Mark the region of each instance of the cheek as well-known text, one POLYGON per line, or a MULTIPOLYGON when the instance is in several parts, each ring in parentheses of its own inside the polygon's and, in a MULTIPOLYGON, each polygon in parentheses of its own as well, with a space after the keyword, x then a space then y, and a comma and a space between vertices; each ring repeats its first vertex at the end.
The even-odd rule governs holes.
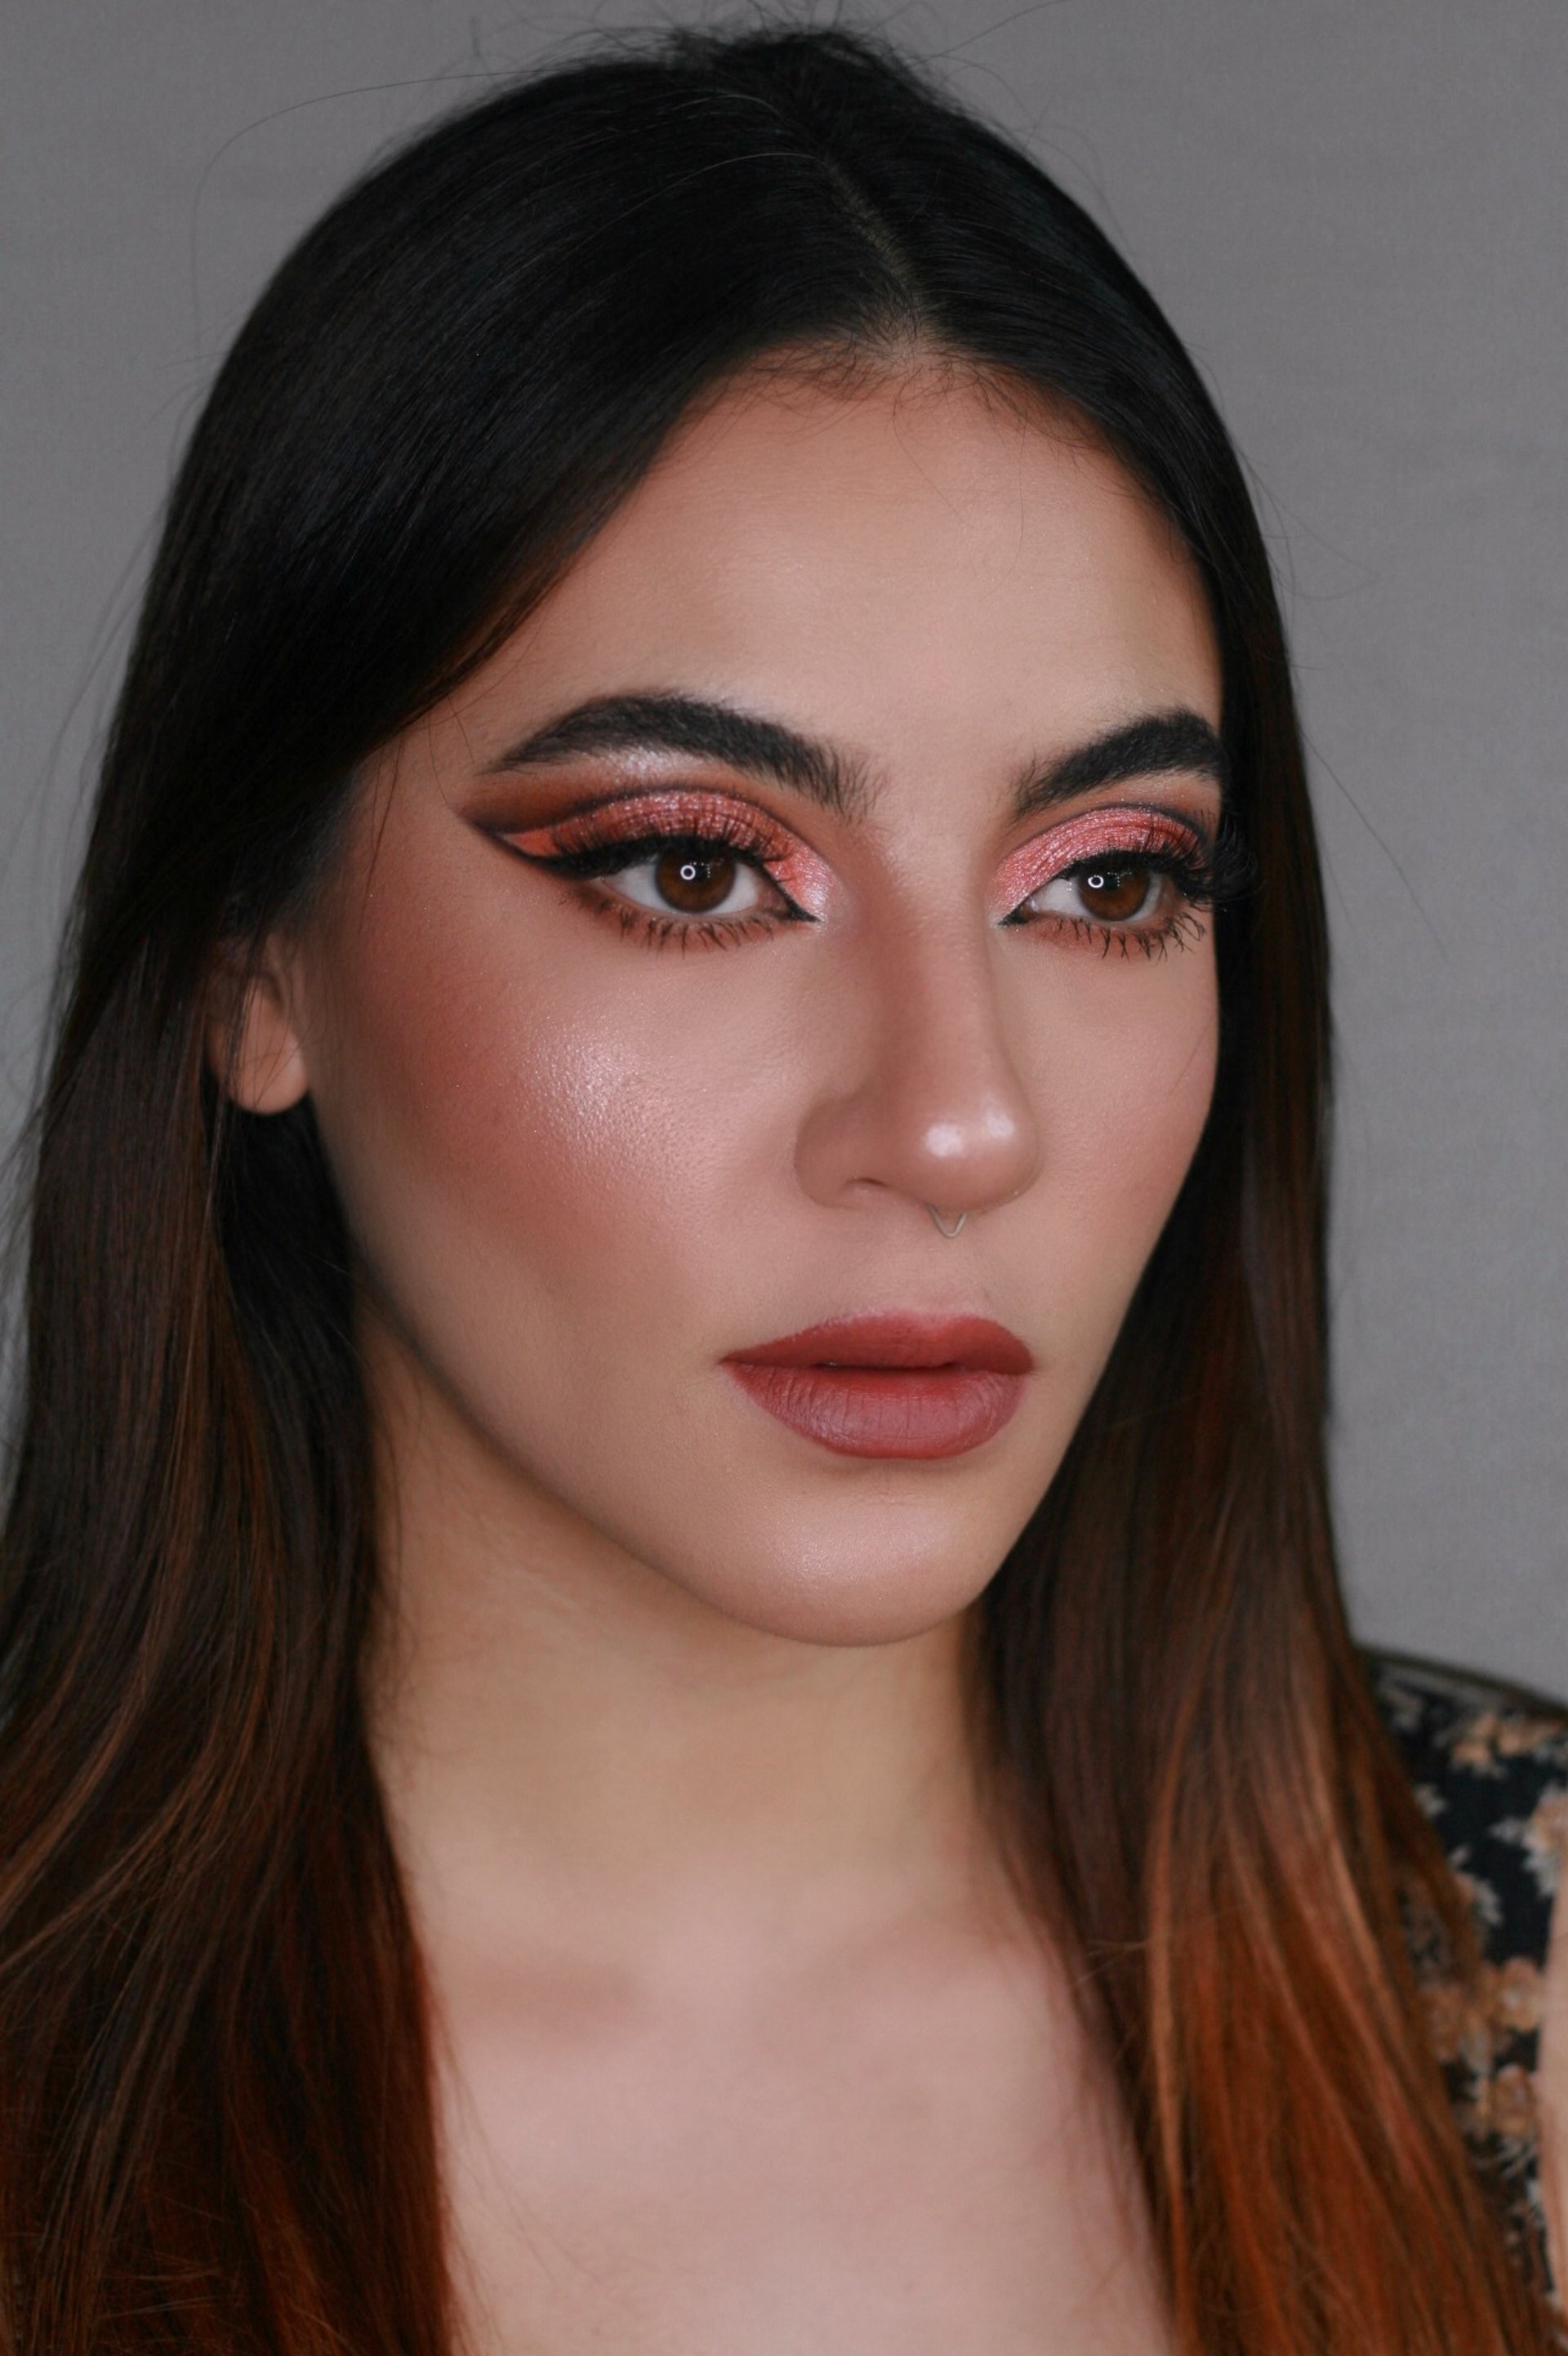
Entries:
POLYGON ((538 911, 525 932, 502 887, 463 908, 391 887, 379 915, 338 964, 317 1110, 352 1226, 381 1279, 415 1309, 421 1296, 439 1298, 443 1324, 461 1302, 480 1317, 573 1323, 612 1307, 622 1334, 640 1318, 663 1321, 713 1246, 715 1223, 707 1209, 743 1155, 757 1059, 742 1049, 740 1011, 718 991, 699 1030, 672 1020, 669 975, 571 910, 538 911))
POLYGON ((1042 1217, 1050 1223, 1056 1252, 1072 1264, 1087 1291, 1101 1290, 1108 1316, 1120 1314, 1180 1189, 1208 1117, 1216 1073, 1219 1027, 1216 976, 1210 944, 1206 940, 1156 973, 1096 973, 1069 982, 1054 1006, 1034 1079, 1043 1141, 1042 1217))

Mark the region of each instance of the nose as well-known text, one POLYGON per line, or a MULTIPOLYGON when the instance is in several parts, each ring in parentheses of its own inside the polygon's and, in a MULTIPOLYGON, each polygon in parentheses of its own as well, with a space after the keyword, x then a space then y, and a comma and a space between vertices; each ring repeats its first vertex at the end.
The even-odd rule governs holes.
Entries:
POLYGON ((947 1219, 992 1208, 1026 1192, 1039 1170, 1040 1139, 1034 1106, 1009 1051, 990 946, 984 938, 950 939, 877 962, 879 971, 856 975, 857 1021, 842 1002, 834 1011, 838 1049, 850 1051, 835 1079, 811 1104, 797 1135, 796 1167, 800 1184, 813 1201, 844 1208, 890 1191, 916 1205, 931 1205, 947 1219))

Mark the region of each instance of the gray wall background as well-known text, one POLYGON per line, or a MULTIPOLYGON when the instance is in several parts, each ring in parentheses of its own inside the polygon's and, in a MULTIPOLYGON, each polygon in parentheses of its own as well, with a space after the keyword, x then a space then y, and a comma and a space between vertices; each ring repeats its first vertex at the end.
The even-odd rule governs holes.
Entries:
MULTIPOLYGON (((1563 1247, 1568 1161, 1564 959, 1568 948, 1568 0, 945 0, 867 4, 857 13, 932 58, 1092 208, 1163 301, 1204 367, 1253 471, 1294 631, 1332 892, 1342 1063, 1335 1261, 1337 1476, 1345 1562, 1359 1624, 1371 1638, 1497 1669, 1568 1695, 1568 1303, 1563 1247)), ((416 0, 0 0, 0 477, 5 490, 0 552, 0 1129, 13 1130, 26 1096, 83 793, 170 463, 228 338, 273 261, 368 155, 484 82, 596 29, 714 14, 691 4, 506 7, 416 0)))

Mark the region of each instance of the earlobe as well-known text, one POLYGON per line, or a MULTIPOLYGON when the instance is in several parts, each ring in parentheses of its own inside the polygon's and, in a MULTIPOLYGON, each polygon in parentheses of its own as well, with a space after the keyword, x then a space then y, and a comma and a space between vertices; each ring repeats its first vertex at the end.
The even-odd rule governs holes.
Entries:
POLYGON ((285 979, 267 961, 220 979, 208 1027, 207 1054, 210 1069, 231 1100, 242 1109, 258 1115, 286 1111, 309 1091, 310 1079, 285 979))

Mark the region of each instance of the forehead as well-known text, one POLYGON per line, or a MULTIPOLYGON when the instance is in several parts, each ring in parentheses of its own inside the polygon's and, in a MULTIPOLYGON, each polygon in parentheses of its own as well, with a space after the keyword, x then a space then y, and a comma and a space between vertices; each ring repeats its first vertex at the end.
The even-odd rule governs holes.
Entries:
POLYGON ((877 765, 1010 762, 1076 742, 1130 713, 1186 704, 1219 723, 1219 670, 1201 585, 1171 526, 1116 461, 1074 423, 962 379, 895 379, 845 391, 809 381, 743 381, 714 400, 677 433, 646 477, 506 648, 461 692, 466 723, 489 743, 514 732, 519 715, 607 691, 676 688, 752 703, 853 747, 877 765))

